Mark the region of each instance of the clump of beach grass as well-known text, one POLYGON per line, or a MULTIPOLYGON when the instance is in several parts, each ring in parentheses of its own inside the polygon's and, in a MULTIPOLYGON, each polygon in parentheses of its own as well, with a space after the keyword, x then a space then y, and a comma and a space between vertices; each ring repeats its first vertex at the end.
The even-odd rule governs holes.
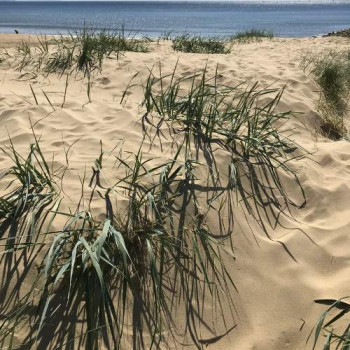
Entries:
POLYGON ((158 40, 158 41, 161 40, 169 41, 172 40, 173 34, 172 36, 172 31, 164 31, 160 36, 158 40))
POLYGON ((10 146, 5 148, 1 146, 1 151, 8 155, 12 160, 14 165, 1 176, 1 181, 8 179, 7 192, 0 199, 0 224, 6 226, 5 223, 11 226, 15 226, 19 236, 24 233, 26 227, 30 227, 36 223, 29 224, 23 220, 27 215, 35 221, 36 213, 42 213, 43 209, 57 196, 57 191, 55 187, 51 169, 49 169, 48 163, 44 157, 38 141, 35 137, 35 143, 31 145, 29 154, 25 159, 17 152, 11 139, 10 140, 10 146), (24 227, 22 228, 18 221, 21 221, 24 227))
POLYGON ((104 59, 114 54, 118 56, 126 51, 141 52, 148 52, 148 41, 144 39, 140 39, 126 33, 124 29, 118 30, 111 30, 97 31, 93 29, 84 28, 80 31, 65 36, 61 35, 50 39, 46 37, 38 37, 38 44, 34 46, 30 46, 28 42, 22 42, 17 48, 17 55, 15 55, 13 64, 16 69, 21 72, 25 69, 29 69, 46 73, 44 74, 56 73, 61 75, 66 74, 71 74, 75 72, 82 72, 85 76, 90 75, 95 71, 101 72, 104 59))
MULTIPOLYGON (((150 166, 152 159, 143 159, 142 148, 131 159, 123 157, 120 152, 116 157, 116 167, 121 175, 108 184, 104 182, 103 166, 105 154, 102 150, 95 163, 89 185, 91 189, 91 201, 97 193, 107 208, 103 219, 96 219, 91 211, 77 209, 71 212, 63 212, 57 208, 53 211, 54 217, 67 218, 65 226, 58 230, 45 232, 45 236, 51 237, 51 243, 47 244, 43 260, 38 263, 38 276, 28 294, 23 297, 20 305, 5 317, 0 327, 0 337, 3 344, 6 338, 11 337, 26 306, 34 297, 39 300, 38 311, 30 329, 31 335, 25 346, 30 349, 34 338, 39 345, 48 325, 58 322, 59 314, 73 320, 58 330, 65 344, 73 340, 65 338, 76 326, 76 318, 81 306, 84 313, 84 332, 80 336, 87 350, 98 350, 102 344, 112 344, 113 348, 120 350, 128 317, 132 314, 133 349, 142 349, 143 339, 142 330, 148 332, 152 339, 150 348, 159 348, 159 344, 164 341, 162 333, 175 327, 173 315, 180 302, 186 307, 186 330, 194 330, 200 319, 195 315, 201 315, 204 301, 203 297, 207 293, 220 303, 221 299, 229 296, 233 283, 223 263, 220 247, 227 238, 211 231, 207 223, 207 214, 212 208, 203 209, 199 205, 195 188, 196 178, 194 160, 187 157, 181 161, 179 152, 168 162, 155 166, 150 166), (62 297, 66 300, 61 310, 57 310, 56 304, 62 297)), ((196 331, 192 336, 194 342, 199 346, 196 331)), ((4 254, 10 254, 5 248, 4 254)), ((23 249, 29 249, 25 244, 23 249)))
POLYGON ((28 294, 22 295, 19 286, 21 282, 27 275, 27 270, 36 260, 37 255, 45 245, 46 236, 45 232, 50 229, 55 214, 60 202, 60 192, 55 182, 55 177, 58 173, 51 168, 41 149, 38 139, 34 134, 34 142, 31 146, 27 156, 22 156, 16 149, 11 139, 8 147, 2 146, 0 150, 12 160, 13 165, 0 175, 0 221, 1 233, 0 237, 1 255, 0 263, 2 267, 3 275, 1 283, 2 289, 1 307, 3 316, 0 327, 0 346, 10 349, 14 348, 14 341, 15 331, 26 318, 28 322, 27 313, 31 306, 35 285, 28 294), (25 267, 20 273, 17 269, 20 265, 25 267))
POLYGON ((246 29, 248 30, 238 32, 234 35, 230 39, 239 43, 243 43, 260 42, 264 39, 272 39, 274 36, 273 32, 267 30, 253 29, 246 29))
MULTIPOLYGON (((210 78, 206 69, 185 77, 176 77, 176 66, 173 73, 168 75, 162 75, 160 68, 158 76, 152 70, 144 86, 144 92, 145 98, 143 104, 146 112, 143 118, 144 130, 153 131, 154 136, 150 136, 150 140, 161 139, 161 126, 166 125, 177 135, 183 135, 184 139, 182 152, 189 152, 191 144, 198 148, 203 150, 207 164, 213 179, 212 186, 218 185, 216 179, 220 178, 215 161, 214 148, 218 148, 227 153, 230 159, 227 176, 229 180, 225 188, 235 189, 242 197, 242 201, 251 214, 258 217, 269 210, 285 214, 289 205, 298 205, 289 199, 279 178, 282 171, 293 179, 299 188, 303 204, 304 194, 295 172, 289 164, 291 161, 305 156, 304 150, 289 138, 279 132, 278 127, 290 116, 289 112, 280 113, 274 112, 284 91, 270 89, 259 89, 257 83, 250 86, 245 85, 230 86, 220 85, 218 81, 219 77, 218 72, 210 78), (270 96, 268 102, 260 104, 261 98, 270 96), (183 86, 190 86, 187 90, 183 86), (264 208, 261 213, 259 208, 264 208)), ((218 198, 216 193, 212 198, 218 198)))
POLYGON ((61 77, 64 75, 72 75, 76 77, 81 75, 88 80, 87 87, 87 94, 90 103, 91 101, 91 92, 92 80, 95 73, 101 73, 102 71, 104 60, 113 56, 118 58, 127 51, 140 52, 148 52, 148 45, 149 41, 145 38, 140 39, 130 34, 126 33, 123 28, 120 30, 98 31, 91 29, 85 28, 75 33, 71 33, 65 36, 61 35, 49 39, 45 36, 39 36, 36 45, 31 45, 27 42, 22 42, 18 45, 16 54, 6 53, 6 59, 14 69, 22 73, 22 76, 27 75, 36 77, 39 73, 45 76, 52 74, 57 74, 61 77))
MULTIPOLYGON (((96 294, 96 290, 100 291, 101 299, 92 298, 88 299, 87 309, 91 311, 91 318, 86 319, 91 333, 91 342, 95 342, 97 348, 99 329, 101 320, 110 320, 110 333, 114 346, 118 346, 123 335, 124 316, 128 308, 123 292, 132 297, 133 330, 133 347, 137 349, 142 348, 142 329, 147 329, 154 341, 154 347, 159 346, 162 338, 161 334, 164 329, 169 330, 167 324, 173 324, 173 314, 175 305, 179 302, 177 295, 182 295, 185 306, 190 296, 200 297, 201 293, 198 287, 216 296, 223 295, 220 290, 228 292, 228 284, 231 283, 218 251, 221 239, 211 232, 206 223, 206 213, 198 214, 199 208, 190 188, 195 181, 192 167, 176 159, 156 167, 147 167, 148 160, 143 160, 141 150, 131 162, 120 158, 119 166, 125 166, 126 177, 118 179, 115 184, 106 191, 111 199, 113 191, 126 199, 125 207, 112 208, 111 201, 107 200, 109 211, 106 221, 99 226, 92 224, 100 233, 92 234, 89 239, 82 240, 85 236, 84 231, 77 235, 75 242, 64 242, 69 246, 83 245, 81 258, 85 256, 95 260, 88 270, 94 283, 86 281, 90 276, 80 274, 84 286, 88 283, 89 295, 96 294), (112 283, 119 291, 119 307, 114 309, 110 300, 112 283), (194 212, 190 214, 188 207, 194 205, 194 212), (168 290, 174 291, 176 295, 171 295, 168 290)), ((200 313, 201 302, 191 308, 200 313)), ((79 266, 85 266, 77 263, 74 269, 79 276, 79 266)), ((100 169, 95 168, 95 180, 100 169)), ((69 263, 73 261, 73 253, 69 263)))
POLYGON ((316 58, 310 54, 303 55, 301 63, 303 69, 313 75, 320 88, 320 97, 317 103, 317 108, 321 115, 321 122, 320 127, 323 134, 332 139, 337 140, 346 137, 347 133, 344 122, 344 118, 348 115, 349 109, 350 85, 350 61, 348 52, 333 52, 333 51, 316 58))
POLYGON ((102 68, 103 60, 112 54, 120 54, 126 51, 139 52, 148 52, 147 40, 143 39, 138 39, 133 36, 126 35, 125 30, 117 31, 105 31, 97 32, 93 30, 87 30, 85 29, 80 32, 74 37, 71 36, 71 40, 76 43, 79 49, 77 57, 77 66, 78 70, 87 72, 96 69, 100 71, 102 68))
POLYGON ((184 34, 172 38, 172 48, 176 51, 181 51, 186 53, 217 54, 226 54, 230 53, 230 49, 226 40, 218 38, 210 37, 196 36, 192 36, 188 34, 184 34))

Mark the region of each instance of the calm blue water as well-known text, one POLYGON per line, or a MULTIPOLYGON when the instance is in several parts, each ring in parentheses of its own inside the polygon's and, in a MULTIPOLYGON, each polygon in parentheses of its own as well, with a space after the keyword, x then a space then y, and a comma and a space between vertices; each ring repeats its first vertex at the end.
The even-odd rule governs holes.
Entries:
POLYGON ((16 29, 23 33, 44 33, 48 34, 65 33, 84 27, 84 23, 97 29, 118 28, 124 25, 126 30, 133 30, 143 35, 158 36, 167 31, 175 33, 183 33, 224 36, 232 34, 240 30, 254 28, 271 30, 278 36, 298 37, 318 35, 341 29, 345 27, 350 27, 350 2, 321 4, 310 3, 304 4, 282 3, 249 3, 241 1, 231 2, 187 2, 139 1, 135 2, 75 1, 64 2, 60 1, 45 2, 33 1, 21 2, 0 2, 0 32, 12 32, 16 29))

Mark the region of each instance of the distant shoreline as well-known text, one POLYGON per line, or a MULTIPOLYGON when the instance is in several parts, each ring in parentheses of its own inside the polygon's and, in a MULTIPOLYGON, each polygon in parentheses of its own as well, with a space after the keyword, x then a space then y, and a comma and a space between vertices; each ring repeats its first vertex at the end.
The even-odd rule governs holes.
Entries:
POLYGON ((330 37, 332 36, 343 37, 350 38, 350 28, 345 28, 347 29, 343 29, 338 31, 331 32, 322 36, 326 37, 330 37))
MULTIPOLYGON (((50 35, 41 34, 21 33, 17 34, 13 33, 0 33, 0 50, 2 49, 13 48, 23 42, 27 42, 30 45, 34 46, 38 44, 42 37, 46 37, 48 39, 53 38, 59 36, 59 34, 54 35, 48 34, 50 35)), ((306 37, 281 37, 275 36, 272 40, 279 42, 288 41, 309 40, 330 39, 335 40, 333 39, 346 40, 348 37, 340 35, 337 35, 337 33, 328 33, 328 34, 306 37)), ((349 31, 350 29, 346 30, 349 31)))

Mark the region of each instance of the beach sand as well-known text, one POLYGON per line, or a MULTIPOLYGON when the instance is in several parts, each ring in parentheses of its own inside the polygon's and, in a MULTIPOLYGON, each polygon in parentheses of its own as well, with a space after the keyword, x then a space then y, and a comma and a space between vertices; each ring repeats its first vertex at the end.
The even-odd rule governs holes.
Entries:
MULTIPOLYGON (((31 127, 32 123, 47 157, 55 156, 55 166, 65 165, 65 149, 74 144, 69 151, 69 168, 64 181, 64 191, 67 195, 65 205, 73 207, 80 195, 80 181, 78 176, 89 170, 99 154, 101 139, 105 150, 111 150, 120 140, 124 140, 123 150, 136 153, 142 140, 142 126, 140 120, 143 113, 141 88, 131 89, 124 104, 120 104, 121 97, 131 78, 138 73, 134 81, 141 82, 147 75, 149 69, 161 63, 164 74, 172 71, 178 60, 178 74, 187 75, 207 65, 210 75, 218 68, 221 84, 235 85, 244 81, 259 82, 261 87, 286 88, 277 111, 293 111, 294 115, 283 126, 284 130, 293 130, 292 139, 310 152, 309 159, 292 162, 306 193, 307 204, 300 209, 293 210, 294 220, 285 219, 274 229, 269 229, 270 239, 257 224, 237 211, 232 241, 235 259, 226 259, 226 265, 236 286, 232 293, 234 313, 225 326, 219 317, 212 323, 214 332, 202 327, 199 332, 205 349, 222 350, 299 350, 311 347, 312 341, 305 345, 319 315, 325 310, 325 306, 314 303, 314 299, 343 297, 349 295, 350 269, 349 251, 350 207, 350 149, 348 141, 332 141, 319 134, 319 116, 315 104, 319 97, 318 86, 300 67, 301 56, 306 52, 318 53, 349 48, 349 41, 341 38, 306 38, 290 39, 276 38, 256 43, 234 45, 232 53, 224 55, 187 54, 173 51, 168 42, 152 43, 149 53, 128 53, 118 58, 106 59, 101 74, 94 75, 91 92, 91 103, 87 100, 87 80, 70 78, 64 108, 60 107, 64 97, 66 78, 50 74, 47 78, 39 74, 34 76, 24 75, 8 67, 6 62, 0 63, 0 146, 9 145, 9 134, 19 154, 26 155, 33 138, 31 127), (30 84, 37 95, 38 105, 34 101, 30 84), (229 334, 219 339, 214 339, 233 327, 229 334), (46 93, 54 107, 50 106, 42 91, 46 93)), ((24 36, 0 34, 0 48, 10 49, 24 36)), ((147 154, 153 157, 167 158, 168 154, 159 147, 153 147, 147 154)), ((0 173, 12 165, 7 156, 0 153, 0 173)), ((170 349, 196 349, 183 344, 171 342, 170 349)), ((14 340, 21 342, 23 329, 18 329, 14 340)), ((294 183, 287 181, 288 190, 293 196, 294 183)), ((212 305, 208 302, 204 314, 211 315, 212 305)), ((225 168, 225 159, 218 157, 219 167, 225 168)), ((217 227, 217 217, 211 216, 211 226, 217 227)))

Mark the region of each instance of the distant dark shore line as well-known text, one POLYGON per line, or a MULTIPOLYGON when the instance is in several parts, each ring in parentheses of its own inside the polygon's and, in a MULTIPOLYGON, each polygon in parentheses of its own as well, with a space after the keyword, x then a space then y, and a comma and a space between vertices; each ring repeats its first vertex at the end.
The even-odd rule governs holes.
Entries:
POLYGON ((350 38, 350 28, 346 28, 348 29, 344 29, 342 30, 336 31, 323 35, 323 37, 332 37, 330 36, 345 37, 350 38))

